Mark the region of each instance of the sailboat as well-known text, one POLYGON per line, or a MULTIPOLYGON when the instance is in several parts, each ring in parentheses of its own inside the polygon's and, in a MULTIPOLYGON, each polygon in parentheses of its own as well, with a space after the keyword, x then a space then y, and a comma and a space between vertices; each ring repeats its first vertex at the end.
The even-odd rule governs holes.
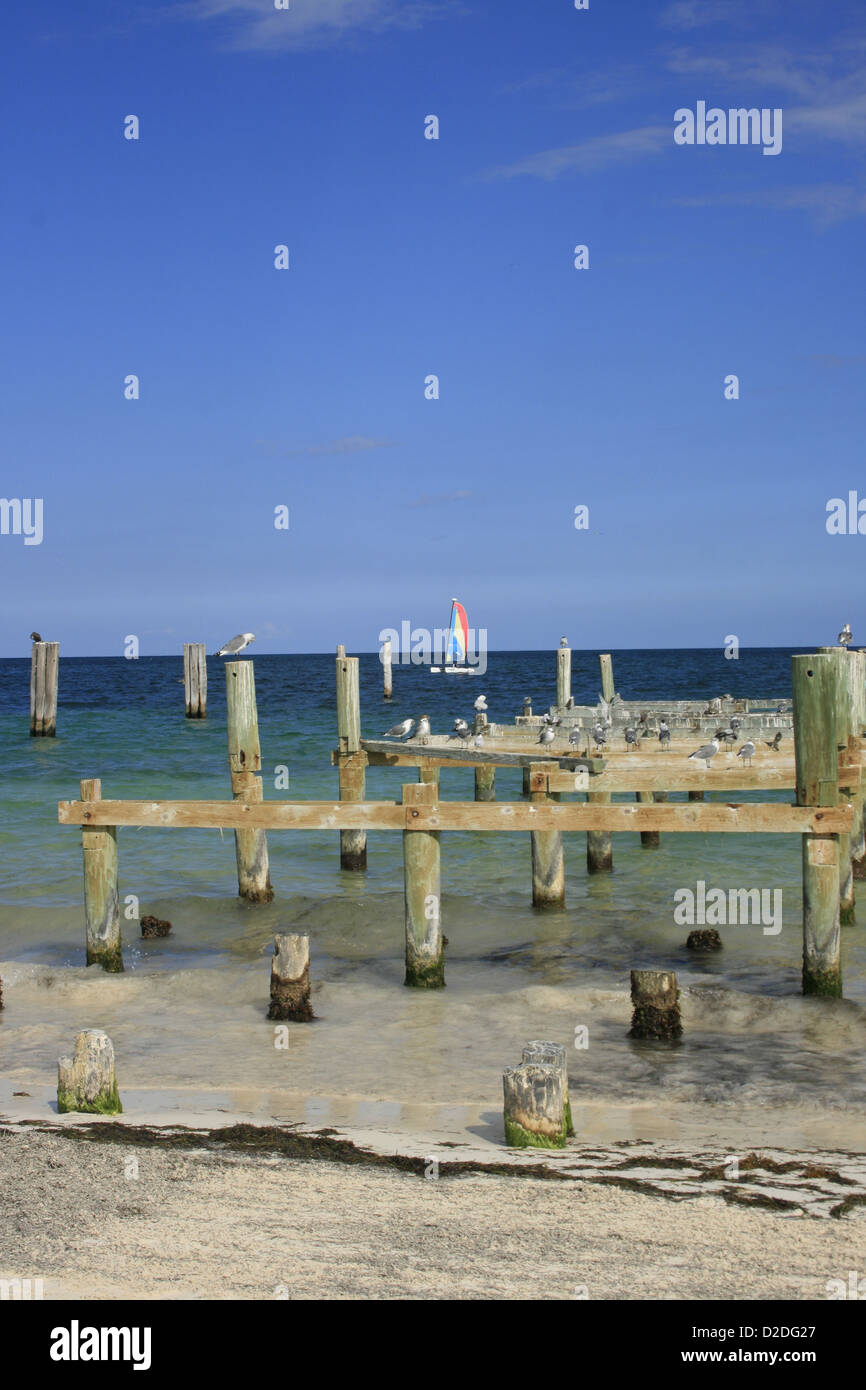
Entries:
POLYGON ((465 608, 456 598, 452 598, 452 604, 448 635, 444 656, 445 667, 431 666, 431 673, 462 674, 478 675, 477 669, 466 664, 468 641, 468 622, 465 608))

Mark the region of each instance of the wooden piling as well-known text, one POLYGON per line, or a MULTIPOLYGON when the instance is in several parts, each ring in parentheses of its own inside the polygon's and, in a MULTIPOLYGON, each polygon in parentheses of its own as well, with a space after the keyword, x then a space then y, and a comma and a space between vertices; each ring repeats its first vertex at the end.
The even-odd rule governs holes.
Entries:
POLYGON ((612 663, 612 658, 610 654, 599 654, 602 699, 609 703, 614 699, 615 691, 612 663))
POLYGON ((202 643, 184 643, 183 651, 185 698, 185 713, 187 719, 202 719, 206 717, 207 687, 206 646, 202 643))
POLYGON ((571 649, 566 645, 561 645, 557 650, 557 665, 556 704, 558 708, 565 708, 571 697, 571 672, 572 656, 571 649))
POLYGON ((474 770, 474 800, 480 802, 495 801, 495 764, 485 764, 476 766, 474 770))
POLYGON ((383 696, 386 701, 392 700, 392 644, 390 639, 386 639, 383 644, 381 654, 381 658, 383 669, 383 696))
MULTIPOLYGON (((587 869, 588 873, 607 872, 613 869, 612 851, 612 838, 610 832, 588 830, 586 846, 587 869)), ((594 804, 611 804, 611 792, 588 792, 587 797, 587 803, 594 804)))
MULTIPOLYGON (((109 973, 120 973, 124 970, 120 927, 118 881, 117 831, 115 826, 101 827, 82 826, 86 944, 86 965, 98 964, 109 973)), ((83 779, 80 783, 81 801, 101 801, 101 779, 83 779)))
POLYGON ((59 642, 34 641, 32 645, 30 691, 30 736, 56 736, 56 726, 59 662, 59 642))
POLYGON ((528 766, 524 766, 522 770, 522 794, 525 796, 529 796, 531 791, 531 768, 528 766))
POLYGON ((407 808, 407 828, 403 833, 405 920, 405 985, 416 988, 435 989, 445 987, 444 962, 444 943, 441 927, 440 837, 438 832, 408 828, 411 823, 413 807, 435 805, 438 799, 437 787, 429 783, 403 784, 402 801, 407 808))
POLYGON ((565 1120, 562 1072, 558 1065, 526 1062, 515 1068, 506 1068, 503 1073, 503 1087, 505 1142, 509 1147, 559 1149, 566 1147, 566 1124, 565 1120))
POLYGON ((277 933, 275 937, 271 973, 269 1019, 285 1021, 310 1022, 314 1016, 310 1000, 309 937, 305 935, 277 933))
POLYGON ((631 997, 633 1008, 632 1024, 628 1036, 635 1038, 672 1039, 682 1035, 677 978, 674 972, 648 970, 631 970, 631 997))
MULTIPOLYGON (((852 665, 849 675, 850 723, 851 744, 859 757, 866 726, 866 649, 849 650, 849 655, 852 665)), ((866 816, 864 812, 864 794, 862 788, 851 789, 855 814, 851 835, 851 852, 852 870, 855 881, 866 879, 866 816)))
MULTIPOLYGON (((838 739, 841 728, 847 727, 847 715, 842 713, 841 705, 847 697, 838 662, 828 653, 792 657, 796 783, 796 803, 800 806, 832 807, 838 803, 838 739)), ((802 838, 803 906, 803 994, 841 997, 839 835, 806 834, 802 838)))
POLYGON ((440 784, 440 768, 437 764, 436 765, 420 766, 418 779, 420 783, 433 785, 437 790, 437 795, 440 784))
POLYGON ((555 1066, 561 1071, 563 1098, 563 1122, 566 1135, 571 1137, 574 1133, 568 1086, 568 1075, 566 1049, 563 1045, 546 1040, 532 1040, 524 1046, 521 1062, 555 1066))
POLYGON ((114 1051, 112 1041, 103 1030, 85 1030, 76 1035, 73 1057, 58 1058, 58 1079, 57 1094, 59 1113, 79 1112, 101 1114, 123 1113, 116 1082, 114 1051))
MULTIPOLYGON (((559 830, 530 831, 532 872, 532 905, 541 909, 565 907, 565 882, 562 834, 559 830)), ((546 764, 532 764, 530 768, 530 803, 543 807, 551 800, 559 800, 559 794, 549 795, 546 789, 546 764)))
MULTIPOLYGON (((336 666, 339 795, 341 801, 362 802, 365 797, 366 756, 360 748, 360 715, 359 658, 346 656, 345 645, 337 648, 336 666)), ((342 870, 365 871, 367 866, 367 835, 365 830, 340 830, 340 861, 342 870)))
MULTIPOLYGON (((227 715, 228 751, 233 800, 252 804, 262 802, 261 757, 258 726, 253 661, 239 660, 225 664, 227 715)), ((269 861, 266 831, 259 829, 235 830, 238 895, 252 902, 270 902, 274 897, 269 875, 269 861)))
MULTIPOLYGON (((849 687, 849 679, 855 675, 855 664, 849 660, 849 653, 843 646, 818 647, 819 654, 829 655, 836 664, 842 697, 837 705, 838 723, 836 734, 838 747, 848 749, 850 743, 853 751, 854 742, 850 737, 856 703, 855 694, 849 687)), ((853 925, 855 918, 855 898, 851 834, 839 834, 840 911, 840 926, 853 925)), ((847 805, 852 800, 849 788, 840 786, 838 791, 839 803, 847 805)))

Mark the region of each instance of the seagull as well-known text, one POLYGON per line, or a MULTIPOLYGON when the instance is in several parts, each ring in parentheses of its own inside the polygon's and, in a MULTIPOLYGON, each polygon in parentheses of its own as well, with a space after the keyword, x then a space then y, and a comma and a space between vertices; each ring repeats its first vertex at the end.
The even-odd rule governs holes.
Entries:
POLYGON ((735 732, 739 729, 741 725, 741 721, 735 717, 731 717, 729 727, 735 732))
POLYGON ((581 731, 579 727, 575 726, 571 728, 569 735, 569 744, 573 746, 579 746, 581 739, 581 731))
POLYGON ((716 731, 715 737, 724 741, 726 745, 726 749, 736 741, 736 732, 731 728, 726 729, 720 729, 716 731))
POLYGON ((592 732, 595 743, 598 748, 604 747, 607 741, 606 731, 601 724, 597 723, 593 726, 592 732))
POLYGON ((659 741, 662 748, 670 744, 671 736, 669 728, 665 720, 661 719, 659 723, 659 741))
POLYGON ((846 623, 837 638, 837 642, 843 646, 846 647, 852 642, 852 633, 850 624, 846 623))
POLYGON ((748 766, 752 766, 752 760, 755 750, 755 745, 753 741, 749 740, 743 744, 736 757, 744 759, 744 763, 748 760, 748 766))
POLYGON ((719 752, 719 744, 718 739, 714 737, 709 744, 704 745, 689 755, 689 759, 695 759, 704 760, 708 769, 711 767, 711 759, 719 752))
POLYGON ((414 719, 407 719, 387 730, 382 736, 391 738, 402 739, 410 736, 415 724, 414 719))
POLYGON ((474 746, 479 749, 483 747, 483 736, 479 733, 474 739, 474 746))
POLYGON ((523 715, 526 716, 531 714, 532 697, 524 697, 523 704, 523 715))
POLYGON ((464 740, 468 739, 471 735, 471 730, 466 720, 459 718, 454 720, 453 729, 453 734, 449 737, 458 737, 464 740))
POLYGON ((35 631, 30 633, 30 639, 35 642, 42 642, 42 636, 37 632, 35 631))
POLYGON ((478 696, 474 703, 474 709, 479 712, 483 711, 487 711, 488 708, 486 700, 486 696, 482 694, 478 696))
POLYGON ((636 729, 632 727, 628 727, 625 731, 625 739, 627 748, 637 750, 637 734, 636 729))
POLYGON ((254 641, 255 635, 252 633, 243 633, 235 636, 215 653, 216 656, 236 655, 243 650, 254 641))
POLYGON ((418 722, 415 736, 419 738, 426 739, 430 736, 430 720, 427 714, 421 716, 418 722))
POLYGON ((767 747, 774 751, 779 751, 780 744, 782 739, 782 732, 780 729, 775 735, 773 741, 765 741, 767 747))
POLYGON ((787 704, 783 702, 778 707, 776 711, 776 715, 781 715, 787 713, 788 709, 787 704))
POLYGON ((550 725, 546 725, 541 729, 538 740, 539 744, 546 745, 552 742, 555 738, 555 728, 550 725))

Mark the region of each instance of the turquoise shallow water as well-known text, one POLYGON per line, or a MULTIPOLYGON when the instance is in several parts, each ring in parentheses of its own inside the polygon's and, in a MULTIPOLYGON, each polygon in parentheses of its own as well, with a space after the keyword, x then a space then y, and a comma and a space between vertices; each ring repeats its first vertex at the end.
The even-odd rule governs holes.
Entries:
MULTIPOLYGON (((767 1116, 797 1107, 837 1140, 866 1100, 866 955, 861 924, 844 931, 845 1001, 804 1001, 800 995, 800 846, 796 837, 666 835, 659 850, 642 850, 636 833, 614 837, 614 874, 586 877, 583 835, 566 836, 567 909, 541 916, 531 910, 528 835, 443 835, 443 926, 449 938, 447 991, 421 998, 402 988, 402 850, 399 834, 371 834, 366 875, 341 873, 335 832, 269 835, 274 903, 254 908, 236 898, 233 836, 213 831, 120 830, 120 892, 175 924, 165 941, 141 942, 136 920, 124 922, 126 976, 112 979, 84 969, 80 835, 56 822, 56 801, 76 797, 81 776, 100 776, 107 797, 228 797, 222 663, 210 660, 209 718, 202 723, 183 719, 182 658, 62 659, 57 739, 28 738, 28 663, 11 660, 0 665, 0 742, 4 771, 0 841, 0 973, 7 984, 0 1043, 4 1074, 31 1082, 50 1080, 56 1058, 78 1026, 104 1026, 115 1037, 129 1083, 166 1089, 212 1085, 434 1099, 443 1105, 498 1098, 499 1074, 529 1036, 572 1040, 576 1025, 590 1026, 590 1048, 572 1052, 575 1096, 691 1107, 695 1116, 734 1106, 767 1116), (724 951, 699 960, 683 947, 687 929, 675 923, 673 892, 701 880, 709 886, 782 890, 784 928, 772 937, 756 925, 723 928, 724 951), (321 1023, 294 1039, 290 1063, 276 1053, 266 1021, 267 953, 274 930, 309 930, 321 1023), (647 1050, 626 1040, 630 967, 675 967, 683 986, 688 1042, 672 1051, 647 1050)), ((254 657, 267 799, 336 796, 333 657, 254 657), (274 788, 275 768, 290 768, 289 791, 274 788)), ((377 735, 396 720, 428 711, 439 733, 484 689, 493 719, 510 722, 527 694, 543 710, 555 694, 555 655, 550 653, 492 653, 483 678, 433 677, 425 667, 395 667, 395 700, 384 703, 377 656, 362 656, 362 732, 377 735)), ((734 694, 788 696, 790 651, 742 652, 738 663, 716 651, 613 653, 618 687, 629 700, 734 694)), ((577 702, 596 700, 598 654, 575 652, 573 687, 577 702)), ((368 797, 397 799, 401 773, 377 768, 368 773, 368 797)), ((441 778, 445 797, 472 797, 471 773, 455 769, 441 778)), ((499 772, 497 797, 520 796, 520 773, 499 772)))

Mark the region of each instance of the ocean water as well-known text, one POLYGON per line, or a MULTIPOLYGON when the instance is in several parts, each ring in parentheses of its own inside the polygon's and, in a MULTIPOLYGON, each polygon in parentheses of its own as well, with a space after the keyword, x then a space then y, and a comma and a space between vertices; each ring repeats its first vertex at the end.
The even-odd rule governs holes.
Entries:
MULTIPOLYGON (((801 919, 799 837, 668 834, 657 850, 641 848, 637 833, 614 836, 614 873, 587 877, 583 834, 566 835, 567 907, 539 914, 531 909, 529 835, 451 833, 442 839, 443 928, 449 938, 446 990, 429 994, 403 988, 402 837, 389 831, 369 835, 367 874, 343 873, 336 832, 269 833, 273 904, 253 906, 237 899, 233 835, 217 831, 119 830, 120 892, 137 896, 140 911, 171 919, 174 933, 162 941, 141 941, 137 920, 124 921, 124 976, 84 968, 80 834, 57 823, 57 800, 77 798, 80 777, 100 776, 104 797, 228 798, 223 663, 210 659, 208 720, 184 719, 181 656, 151 658, 61 658, 57 739, 30 739, 28 731, 29 661, 0 662, 0 747, 4 767, 0 835, 0 968, 7 1004, 0 1016, 0 1103, 15 1090, 53 1086, 56 1062, 81 1027, 105 1027, 115 1042, 122 1088, 180 1111, 187 1105, 328 1120, 369 1115, 398 1129, 435 1120, 456 1135, 482 1118, 495 1138, 503 1066, 517 1062, 524 1040, 545 1036, 569 1044, 571 1088, 588 1132, 601 1139, 656 1135, 705 1141, 856 1147, 862 1138, 866 1077, 866 955, 861 924, 843 930, 844 1000, 806 1000, 800 995, 801 919), (684 948, 688 928, 674 923, 674 891, 702 880, 710 887, 782 890, 784 926, 776 936, 753 924, 722 928, 724 951, 698 959, 684 948), (316 1024, 291 1026, 289 1049, 278 1050, 266 1015, 272 934, 280 929, 310 932, 316 1024), (675 968, 683 991, 684 1040, 674 1047, 628 1041, 628 972, 633 967, 675 968), (577 1026, 589 1029, 589 1047, 572 1047, 577 1026)), ((323 799, 337 795, 333 656, 254 656, 266 799, 323 799), (275 790, 275 769, 289 767, 289 790, 275 790)), ((395 699, 384 702, 377 655, 361 656, 362 732, 372 737, 406 716, 429 713, 434 732, 445 732, 483 689, 492 720, 511 723, 527 694, 541 712, 555 696, 554 652, 490 653, 484 677, 433 676, 425 666, 394 666, 395 699)), ((616 686, 628 700, 790 695, 790 650, 744 650, 735 662, 715 650, 614 652, 616 686)), ((597 652, 574 652, 573 692, 578 703, 595 702, 598 688, 597 652)), ((406 770, 369 769, 367 798, 398 799, 406 770)), ((472 772, 456 769, 442 773, 442 796, 472 798, 472 772)), ((520 772, 497 772, 497 799, 520 797, 520 772)))

